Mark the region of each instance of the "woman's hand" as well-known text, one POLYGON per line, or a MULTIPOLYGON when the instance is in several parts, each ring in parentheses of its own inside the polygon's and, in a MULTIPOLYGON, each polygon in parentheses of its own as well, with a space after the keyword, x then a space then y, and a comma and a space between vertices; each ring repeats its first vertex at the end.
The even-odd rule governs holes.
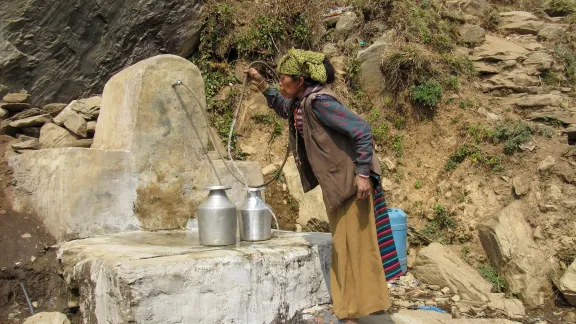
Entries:
POLYGON ((247 74, 251 82, 251 84, 255 85, 260 91, 264 91, 268 88, 268 84, 257 70, 253 68, 249 68, 251 69, 246 70, 245 69, 243 73, 245 77, 247 74))
POLYGON ((370 190, 371 188, 370 183, 370 179, 356 175, 355 182, 356 182, 357 192, 357 198, 361 200, 368 198, 370 195, 370 190))

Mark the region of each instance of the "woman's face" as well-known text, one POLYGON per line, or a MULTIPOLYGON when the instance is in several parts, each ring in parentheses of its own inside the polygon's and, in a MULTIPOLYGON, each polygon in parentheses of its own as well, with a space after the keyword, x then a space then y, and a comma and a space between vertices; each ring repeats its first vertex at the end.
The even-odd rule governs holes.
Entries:
POLYGON ((289 75, 281 74, 280 77, 279 84, 280 92, 285 99, 291 99, 295 98, 301 89, 303 85, 303 78, 298 78, 296 79, 289 75))

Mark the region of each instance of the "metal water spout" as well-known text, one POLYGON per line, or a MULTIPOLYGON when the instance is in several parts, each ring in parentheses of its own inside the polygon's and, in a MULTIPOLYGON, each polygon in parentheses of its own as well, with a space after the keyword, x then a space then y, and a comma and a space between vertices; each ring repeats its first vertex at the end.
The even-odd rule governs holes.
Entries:
POLYGON ((271 207, 263 201, 261 193, 265 190, 262 186, 261 188, 247 188, 247 197, 245 202, 240 208, 240 239, 246 241, 258 241, 269 240, 271 237, 271 222, 272 220, 271 207))
POLYGON ((203 188, 210 191, 206 200, 197 208, 197 213, 199 237, 201 245, 216 246, 232 245, 236 243, 237 221, 237 208, 227 197, 225 190, 231 189, 231 186, 212 186, 203 188))

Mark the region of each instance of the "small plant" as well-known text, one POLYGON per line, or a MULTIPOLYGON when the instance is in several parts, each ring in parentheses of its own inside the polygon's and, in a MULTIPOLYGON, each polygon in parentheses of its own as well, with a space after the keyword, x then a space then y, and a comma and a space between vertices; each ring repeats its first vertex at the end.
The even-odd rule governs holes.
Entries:
POLYGON ((560 79, 557 74, 553 71, 549 70, 546 70, 541 73, 540 77, 543 83, 547 85, 557 85, 560 83, 560 79))
POLYGON ((500 22, 500 18, 498 10, 492 6, 489 6, 484 12, 482 18, 481 26, 486 29, 489 30, 493 31, 497 31, 497 28, 500 22))
POLYGON ((508 284, 505 278, 501 277, 498 273, 493 267, 488 264, 482 264, 477 269, 481 276, 483 277, 491 283, 493 287, 493 292, 498 293, 506 293, 508 288, 508 284))
POLYGON ((417 189, 421 189, 422 187, 420 180, 417 180, 415 184, 415 188, 417 189))
POLYGON ((395 156, 398 158, 402 157, 404 148, 403 145, 403 139, 402 135, 395 135, 393 139, 393 147, 395 152, 395 156))
POLYGON ((388 125, 384 122, 382 122, 372 129, 373 137, 375 143, 381 144, 385 144, 388 140, 390 136, 390 133, 388 125))
POLYGON ((446 162, 445 169, 445 170, 450 171, 454 170, 458 167, 458 163, 454 161, 451 159, 450 159, 446 162))
POLYGON ((405 118, 401 117, 399 117, 394 120, 394 126, 397 130, 401 130, 404 129, 405 125, 405 118))
POLYGON ((521 121, 506 121, 508 122, 501 123, 496 126, 494 131, 493 138, 494 142, 504 142, 504 154, 512 154, 517 151, 521 151, 520 146, 528 141, 532 138, 533 130, 529 125, 521 121))
POLYGON ((439 82, 434 79, 430 79, 422 84, 418 85, 413 85, 410 90, 411 97, 412 103, 418 103, 430 108, 435 108, 439 104, 441 100, 443 95, 441 86, 439 82))
POLYGON ((565 72, 568 79, 572 84, 576 84, 576 52, 568 48, 564 45, 557 45, 555 49, 556 55, 563 61, 565 68, 565 72))
POLYGON ((274 123, 274 119, 272 115, 265 113, 255 113, 251 118, 253 121, 259 124, 267 125, 271 125, 274 123))
POLYGON ((540 125, 538 127, 538 133, 542 136, 546 137, 547 138, 552 138, 555 132, 554 129, 551 128, 546 126, 540 125))
POLYGON ((438 203, 434 205, 433 209, 435 217, 434 218, 434 222, 437 223, 439 228, 441 229, 445 229, 450 228, 455 226, 456 224, 452 216, 446 209, 442 204, 438 203))

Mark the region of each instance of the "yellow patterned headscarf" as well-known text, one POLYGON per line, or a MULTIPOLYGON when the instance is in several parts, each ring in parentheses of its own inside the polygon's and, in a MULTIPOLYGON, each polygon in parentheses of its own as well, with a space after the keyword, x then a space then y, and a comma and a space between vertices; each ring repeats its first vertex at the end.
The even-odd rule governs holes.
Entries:
POLYGON ((279 73, 283 74, 299 76, 316 81, 322 84, 325 84, 327 80, 327 73, 323 61, 325 58, 324 54, 315 52, 296 49, 290 49, 287 54, 280 59, 278 67, 279 73))

